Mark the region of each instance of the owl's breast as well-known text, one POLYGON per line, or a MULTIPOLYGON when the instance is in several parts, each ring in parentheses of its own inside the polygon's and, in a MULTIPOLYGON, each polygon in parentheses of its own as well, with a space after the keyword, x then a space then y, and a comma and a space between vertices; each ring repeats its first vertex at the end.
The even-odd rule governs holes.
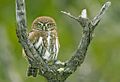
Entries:
POLYGON ((35 42, 37 43, 34 43, 35 48, 37 49, 41 48, 39 47, 42 46, 43 42, 43 37, 39 37, 38 39, 39 40, 35 42))
POLYGON ((37 37, 32 39, 35 39, 35 42, 33 44, 35 47, 39 52, 40 56, 47 60, 47 61, 57 59, 57 55, 59 50, 59 45, 58 38, 55 32, 49 31, 44 32, 46 31, 40 31, 39 35, 35 36, 37 37))
POLYGON ((52 38, 50 33, 46 33, 45 32, 41 33, 43 35, 39 36, 39 37, 37 41, 35 42, 37 43, 34 43, 35 48, 39 51, 40 57, 41 55, 44 59, 49 60, 50 60, 50 51, 49 53, 50 48, 52 41, 51 43, 52 39, 52 38))

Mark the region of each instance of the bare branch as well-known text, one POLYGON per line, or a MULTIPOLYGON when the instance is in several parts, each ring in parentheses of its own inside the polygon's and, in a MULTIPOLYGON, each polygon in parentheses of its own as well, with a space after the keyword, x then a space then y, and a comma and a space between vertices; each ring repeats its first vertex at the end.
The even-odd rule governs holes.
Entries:
MULTIPOLYGON (((30 70, 32 68, 36 68, 34 69, 39 68, 40 68, 40 70, 44 71, 49 70, 48 66, 47 65, 40 56, 38 51, 34 48, 33 43, 32 45, 28 39, 27 33, 26 29, 27 31, 26 17, 25 2, 24 0, 16 0, 16 14, 17 26, 16 33, 17 31, 17 36, 19 40, 20 43, 24 49, 30 65, 30 70)), ((37 76, 36 75, 36 71, 35 70, 35 75, 33 73, 33 76, 37 76)))
POLYGON ((71 14, 64 11, 61 11, 62 13, 77 21, 79 22, 82 27, 85 27, 86 23, 85 25, 86 22, 85 21, 90 19, 87 18, 87 14, 86 11, 87 13, 86 9, 83 9, 80 16, 76 17, 72 15, 71 14))
POLYGON ((66 64, 66 65, 64 69, 64 73, 67 74, 72 74, 77 68, 79 66, 82 64, 86 55, 87 50, 90 43, 92 39, 92 35, 94 30, 92 29, 95 28, 98 22, 99 22, 103 15, 110 5, 111 2, 106 2, 102 8, 101 9, 99 14, 98 12, 98 14, 91 22, 88 17, 87 19, 87 15, 86 10, 83 10, 81 14, 78 18, 75 17, 70 14, 64 12, 64 14, 65 14, 72 18, 76 20, 80 23, 83 28, 83 31, 81 40, 77 50, 76 51, 76 52, 72 57, 66 64))
POLYGON ((74 19, 77 20, 78 20, 78 18, 72 15, 70 14, 72 13, 68 13, 64 11, 61 11, 61 13, 62 13, 69 16, 69 17, 74 19))
MULTIPOLYGON (((16 0, 16 16, 17 26, 17 30, 16 30, 19 41, 24 49, 27 49, 29 47, 27 46, 23 46, 29 44, 27 43, 28 39, 27 41, 27 36, 26 29, 27 31, 26 17, 25 3, 25 1, 23 0, 16 0)), ((30 60, 33 60, 34 58, 33 59, 32 55, 29 55, 30 60)), ((29 49, 29 51, 25 50, 27 52, 25 53, 30 53, 31 54, 30 51, 29 49)))
POLYGON ((102 7, 97 15, 93 18, 92 23, 93 26, 98 25, 96 24, 100 21, 104 14, 108 9, 111 4, 111 2, 109 1, 105 3, 102 7))
POLYGON ((26 18, 26 14, 25 5, 25 1, 23 0, 16 0, 16 19, 19 26, 21 25, 19 24, 23 25, 21 27, 25 28, 26 31, 27 26, 26 21, 27 23, 26 18))

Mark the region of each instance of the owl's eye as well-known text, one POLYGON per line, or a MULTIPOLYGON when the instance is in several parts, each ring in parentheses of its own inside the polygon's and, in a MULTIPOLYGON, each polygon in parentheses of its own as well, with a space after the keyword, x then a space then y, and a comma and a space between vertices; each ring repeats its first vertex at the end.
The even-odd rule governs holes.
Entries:
POLYGON ((38 22, 37 26, 39 27, 37 28, 42 28, 43 27, 43 23, 39 22, 38 22))
POLYGON ((52 23, 48 23, 46 26, 49 28, 53 27, 54 25, 52 23))

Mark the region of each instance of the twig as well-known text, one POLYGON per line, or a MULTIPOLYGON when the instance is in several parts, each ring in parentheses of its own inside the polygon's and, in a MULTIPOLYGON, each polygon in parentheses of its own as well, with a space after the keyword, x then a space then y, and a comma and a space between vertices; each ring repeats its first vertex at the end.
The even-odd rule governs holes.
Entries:
POLYGON ((71 18, 76 19, 74 20, 78 20, 78 18, 72 15, 70 15, 72 14, 64 11, 61 11, 61 13, 63 13, 70 17, 71 18))
MULTIPOLYGON (((111 2, 109 1, 105 3, 102 7, 97 15, 92 19, 91 24, 94 26, 96 26, 99 22, 105 13, 108 9, 111 4, 111 2)), ((93 29, 94 29, 94 28, 93 27, 93 29)))

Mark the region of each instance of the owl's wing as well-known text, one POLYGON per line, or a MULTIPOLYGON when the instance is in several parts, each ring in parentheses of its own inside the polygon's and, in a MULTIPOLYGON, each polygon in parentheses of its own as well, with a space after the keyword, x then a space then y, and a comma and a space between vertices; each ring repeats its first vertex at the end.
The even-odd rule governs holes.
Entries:
MULTIPOLYGON (((30 31, 28 35, 28 40, 29 38, 30 42, 34 44, 37 40, 38 39, 37 34, 38 34, 35 30, 31 30, 33 31, 30 31)), ((35 59, 30 57, 32 56, 29 56, 29 54, 26 54, 23 48, 22 52, 24 57, 30 60, 31 59, 35 59)))
POLYGON ((39 37, 39 32, 35 30, 31 30, 33 31, 30 31, 28 35, 28 40, 29 38, 30 42, 34 44, 38 39, 39 37))
POLYGON ((47 51, 45 50, 47 50, 45 46, 45 42, 44 44, 45 39, 43 39, 43 32, 42 31, 34 30, 29 33, 29 37, 28 37, 31 42, 32 42, 36 49, 37 50, 39 51, 39 55, 42 57, 47 60, 49 56, 49 55, 49 51, 48 54, 47 51), (47 53, 48 55, 48 56, 45 56, 45 53, 47 53), (44 58, 44 57, 45 57, 46 58, 44 58))

